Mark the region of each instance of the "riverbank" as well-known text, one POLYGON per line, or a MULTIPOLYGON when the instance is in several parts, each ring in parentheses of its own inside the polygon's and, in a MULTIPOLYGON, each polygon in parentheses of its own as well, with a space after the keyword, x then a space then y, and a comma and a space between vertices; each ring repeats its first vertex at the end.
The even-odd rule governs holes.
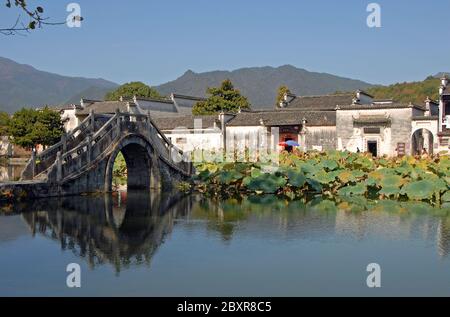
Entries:
POLYGON ((437 205, 450 202, 450 158, 446 156, 425 157, 375 158, 368 154, 336 151, 328 152, 309 152, 281 153, 278 167, 261 163, 240 163, 218 162, 200 163, 196 165, 195 183, 193 190, 208 196, 225 197, 258 194, 275 194, 292 200, 312 196, 321 196, 326 198, 362 196, 371 199, 391 199, 425 201, 437 205))
POLYGON ((0 183, 0 202, 16 202, 20 201, 31 200, 43 197, 51 197, 56 195, 52 194, 57 192, 55 186, 50 185, 44 181, 16 181, 10 182, 0 183))

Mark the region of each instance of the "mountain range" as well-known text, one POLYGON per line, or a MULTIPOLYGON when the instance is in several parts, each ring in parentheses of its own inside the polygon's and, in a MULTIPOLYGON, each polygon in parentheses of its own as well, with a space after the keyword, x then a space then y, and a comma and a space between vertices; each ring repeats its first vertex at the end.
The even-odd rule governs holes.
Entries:
MULTIPOLYGON (((247 96, 254 108, 273 108, 278 86, 287 85, 293 94, 302 95, 314 95, 327 94, 339 91, 353 91, 357 89, 372 89, 374 85, 358 80, 338 76, 326 73, 312 72, 289 65, 277 67, 261 67, 243 68, 232 71, 215 71, 199 73, 189 70, 173 81, 154 87, 163 95, 174 93, 197 96, 205 96, 207 87, 217 86, 225 79, 230 79, 243 95, 247 96)), ((11 113, 23 107, 37 107, 45 105, 54 105, 70 103, 79 103, 80 98, 95 99, 102 99, 107 92, 116 88, 119 84, 100 78, 68 77, 35 69, 31 66, 17 63, 12 60, 0 57, 0 109, 11 113)))
POLYGON ((76 95, 80 94, 84 91, 88 91, 99 95, 98 92, 104 93, 118 86, 117 84, 100 78, 96 79, 77 77, 69 77, 38 70, 28 65, 18 63, 6 58, 0 57, 0 110, 6 111, 11 113, 23 107, 36 107, 44 105, 55 105, 67 102, 76 95))
POLYGON ((206 93, 206 88, 217 86, 225 79, 230 79, 233 83, 241 92, 245 96, 249 99, 254 108, 273 108, 274 106, 278 87, 281 85, 287 85, 290 89, 292 93, 299 95, 317 95, 333 93, 337 91, 353 91, 359 89, 367 89, 373 85, 362 81, 337 76, 325 73, 312 72, 289 65, 285 65, 278 67, 263 67, 243 68, 232 71, 216 71, 201 73, 196 73, 189 70, 177 79, 162 85, 155 87, 161 94, 166 95, 174 92, 182 94, 204 97, 206 93))

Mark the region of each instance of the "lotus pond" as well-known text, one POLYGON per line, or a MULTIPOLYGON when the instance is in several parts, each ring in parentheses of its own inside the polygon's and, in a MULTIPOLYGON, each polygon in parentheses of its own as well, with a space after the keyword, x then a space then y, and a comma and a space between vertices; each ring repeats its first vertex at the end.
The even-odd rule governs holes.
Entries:
POLYGON ((450 156, 425 157, 421 158, 407 156, 399 158, 374 158, 369 154, 354 153, 337 151, 329 152, 309 152, 281 153, 278 166, 247 162, 237 163, 231 163, 215 161, 196 164, 197 173, 194 189, 199 192, 210 196, 231 197, 246 194, 277 194, 292 200, 302 198, 318 196, 327 198, 352 197, 365 197, 371 199, 390 199, 424 201, 437 205, 450 203, 450 156))

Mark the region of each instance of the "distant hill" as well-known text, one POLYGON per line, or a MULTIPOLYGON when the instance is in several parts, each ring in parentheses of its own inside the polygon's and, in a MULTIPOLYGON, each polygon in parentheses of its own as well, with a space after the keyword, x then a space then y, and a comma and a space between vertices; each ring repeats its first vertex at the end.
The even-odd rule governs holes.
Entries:
POLYGON ((337 76, 325 73, 320 73, 312 72, 289 65, 285 65, 277 68, 271 67, 264 67, 244 68, 232 71, 216 71, 201 73, 196 73, 190 70, 177 79, 162 85, 155 87, 161 94, 166 95, 173 92, 175 93, 199 96, 205 96, 206 87, 217 86, 225 79, 229 78, 234 84, 236 88, 240 89, 242 94, 248 97, 254 108, 273 108, 275 103, 277 89, 281 85, 287 85, 290 89, 292 93, 299 95, 311 95, 328 94, 337 91, 353 91, 359 89, 366 89, 373 86, 371 84, 361 81, 337 76))
MULTIPOLYGON (((316 95, 333 93, 337 91, 354 91, 358 89, 364 89, 378 98, 393 98, 402 102, 413 102, 421 105, 427 96, 433 99, 438 99, 439 79, 443 73, 436 74, 420 82, 400 83, 388 86, 375 86, 365 82, 324 73, 312 72, 289 65, 278 67, 264 67, 244 68, 231 71, 217 71, 198 73, 189 70, 176 80, 154 87, 163 95, 175 93, 198 96, 205 96, 206 88, 219 85, 223 80, 229 78, 252 103, 253 108, 273 108, 277 90, 280 85, 287 85, 296 95, 316 95)), ((103 99, 104 95, 118 86, 116 83, 102 79, 63 76, 38 70, 30 66, 17 63, 9 59, 0 57, 0 110, 12 113, 22 107, 35 107, 45 105, 53 105, 67 103, 78 103, 82 97, 90 99, 103 99)))
POLYGON ((442 78, 444 76, 450 77, 448 76, 450 76, 450 72, 439 72, 441 73, 437 73, 436 75, 432 76, 439 79, 442 78))
POLYGON ((417 82, 409 82, 399 83, 387 86, 378 86, 367 89, 367 92, 373 95, 377 99, 392 98, 397 101, 407 103, 411 102, 415 104, 423 104, 426 98, 429 97, 433 100, 437 100, 439 97, 439 88, 440 84, 439 75, 434 76, 430 76, 423 81, 417 82))
POLYGON ((9 112, 11 113, 23 107, 35 107, 45 105, 52 105, 64 103, 78 94, 79 96, 83 91, 100 92, 112 89, 118 86, 117 84, 103 79, 94 79, 78 77, 68 77, 38 70, 28 65, 20 64, 6 58, 0 57, 0 110, 9 112))

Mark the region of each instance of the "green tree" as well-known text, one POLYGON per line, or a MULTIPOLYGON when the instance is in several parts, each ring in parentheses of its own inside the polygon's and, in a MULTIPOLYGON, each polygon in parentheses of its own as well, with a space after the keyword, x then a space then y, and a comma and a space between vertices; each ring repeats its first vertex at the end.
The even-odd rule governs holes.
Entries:
POLYGON ((37 120, 37 111, 31 109, 27 109, 23 108, 15 113, 10 120, 8 129, 9 133, 12 138, 12 143, 26 148, 33 148, 36 144, 32 138, 32 131, 33 127, 37 120))
POLYGON ((5 112, 0 112, 0 137, 3 136, 7 136, 8 134, 8 129, 10 118, 9 114, 5 112))
POLYGON ((283 85, 278 88, 278 90, 276 100, 276 106, 279 107, 281 102, 284 101, 284 95, 286 94, 290 94, 291 92, 287 85, 283 85))
POLYGON ((107 93, 104 100, 115 101, 120 100, 120 97, 131 98, 134 96, 146 98, 151 98, 160 99, 164 98, 156 90, 145 84, 141 82, 131 82, 120 86, 113 91, 107 93))
POLYGON ((26 109, 24 108, 16 112, 9 121, 8 131, 12 139, 12 143, 27 148, 34 148, 39 144, 46 146, 52 145, 58 142, 64 131, 62 121, 59 113, 46 107, 42 110, 26 109))
POLYGON ((50 146, 58 142, 64 132, 64 126, 60 116, 59 112, 52 110, 47 107, 43 109, 38 111, 37 121, 32 130, 32 134, 37 144, 40 144, 44 146, 50 146))
POLYGON ((220 87, 207 88, 207 94, 211 95, 204 101, 201 101, 195 104, 192 111, 193 115, 203 115, 219 113, 222 111, 227 112, 236 112, 240 109, 250 109, 250 104, 247 98, 241 95, 239 90, 235 89, 231 81, 228 79, 223 81, 220 87))

